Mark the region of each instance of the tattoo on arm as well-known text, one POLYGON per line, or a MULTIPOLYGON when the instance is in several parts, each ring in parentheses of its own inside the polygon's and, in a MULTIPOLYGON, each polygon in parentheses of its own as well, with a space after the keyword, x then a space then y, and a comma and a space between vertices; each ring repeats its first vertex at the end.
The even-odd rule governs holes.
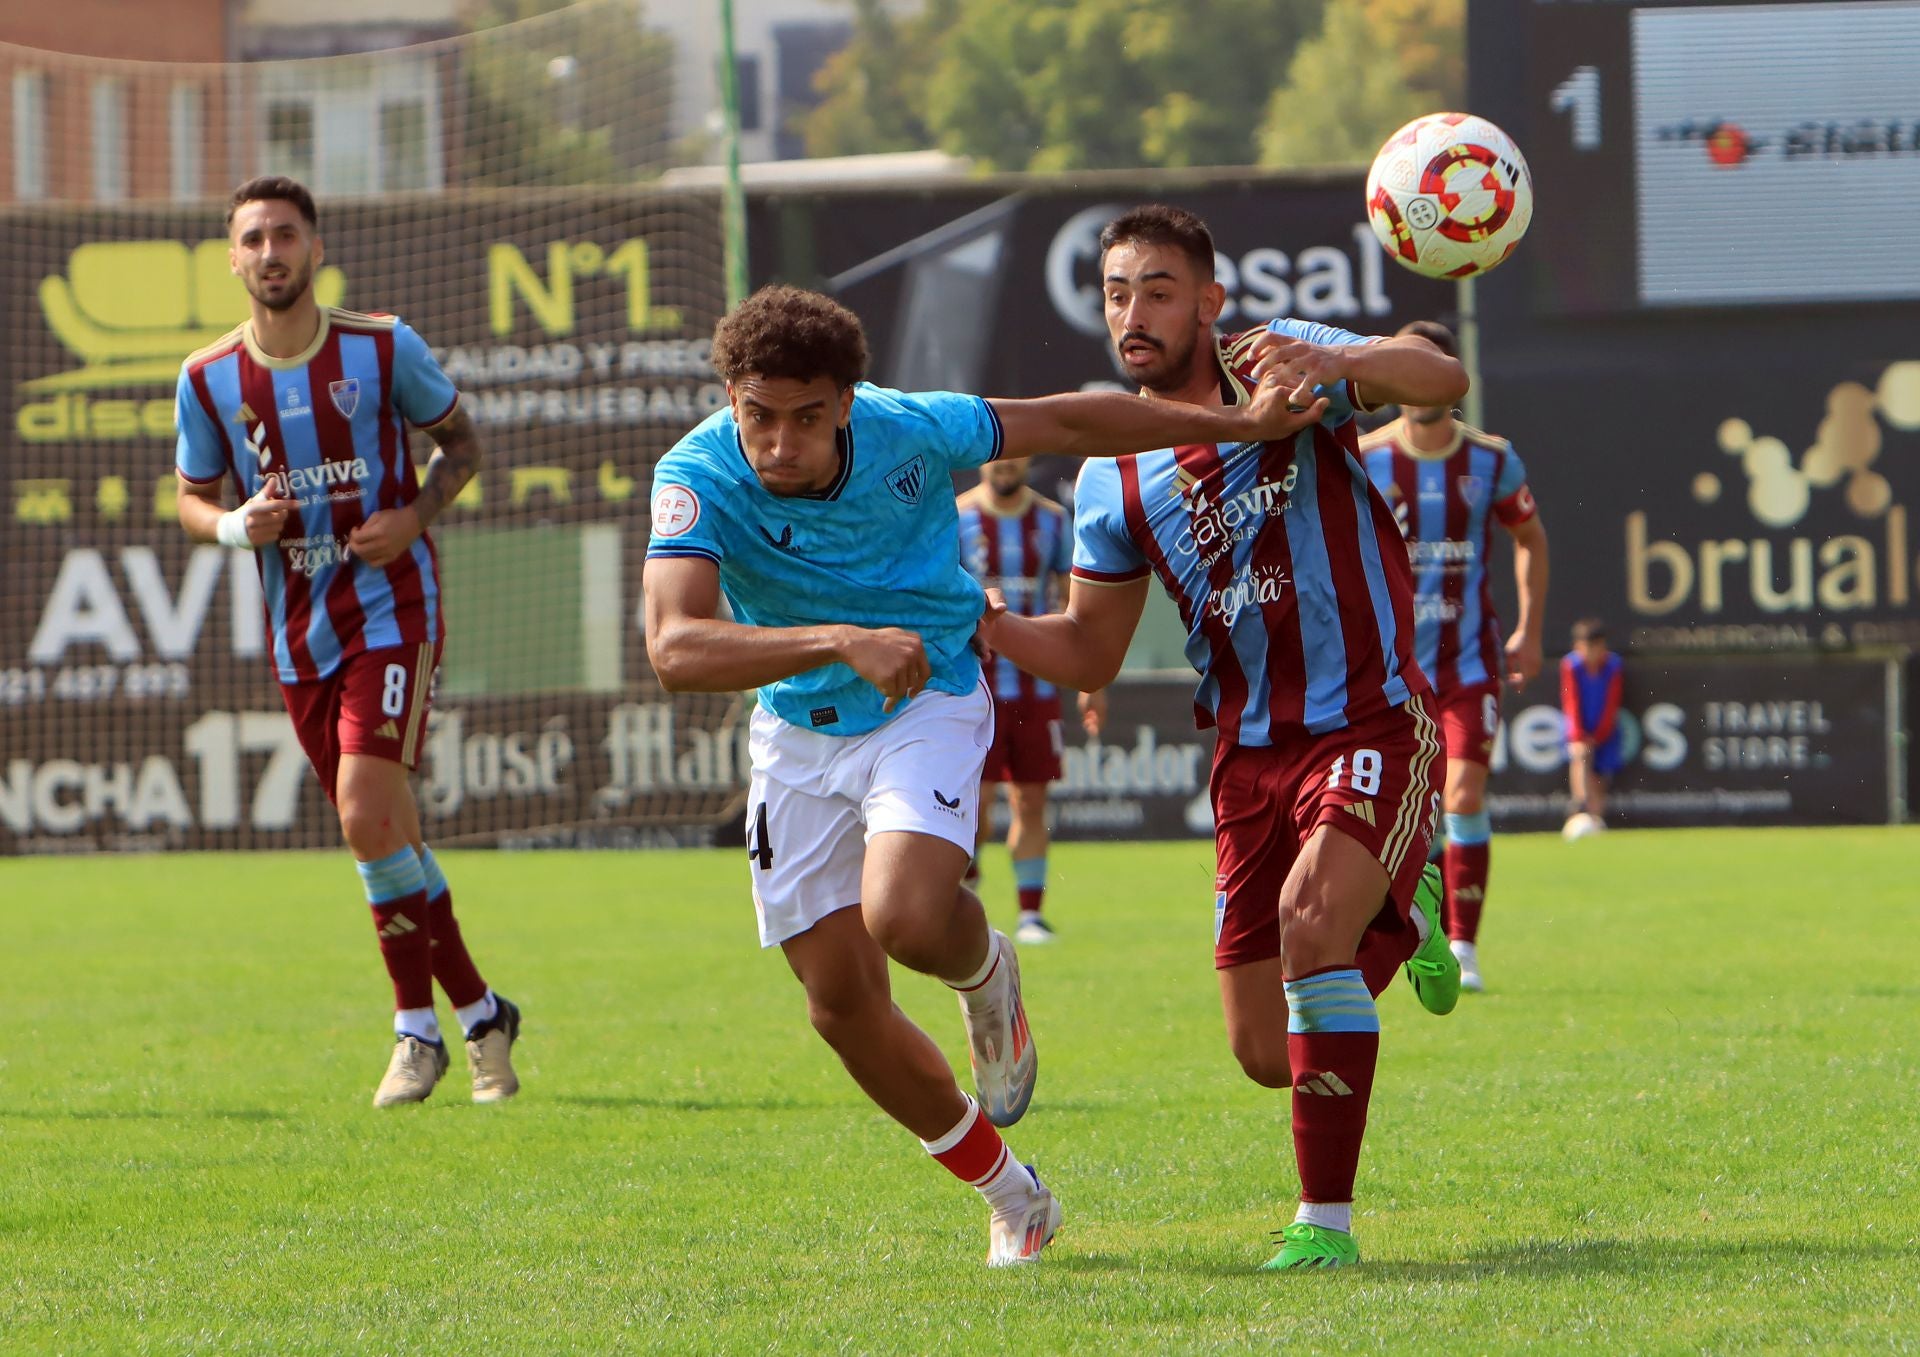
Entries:
POLYGON ((430 525, 445 506, 454 499, 477 472, 482 458, 482 449, 471 418, 463 405, 457 405, 448 417, 428 431, 437 444, 412 505, 423 527, 430 525))

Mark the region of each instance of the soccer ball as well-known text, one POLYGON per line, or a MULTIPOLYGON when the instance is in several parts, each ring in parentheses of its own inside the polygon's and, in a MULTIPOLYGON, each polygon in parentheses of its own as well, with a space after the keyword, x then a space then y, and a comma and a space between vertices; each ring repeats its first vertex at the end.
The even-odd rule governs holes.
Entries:
POLYGON ((1512 140, 1494 124, 1478 116, 1440 112, 1413 120, 1389 138, 1373 160, 1365 189, 1369 224, 1386 252, 1412 271, 1430 277, 1463 278, 1490 270, 1510 255, 1528 229, 1533 211, 1532 181, 1526 162, 1512 140))
POLYGON ((1605 822, 1587 812, 1582 811, 1572 814, 1565 823, 1562 831, 1563 837, 1568 843, 1603 832, 1605 828, 1605 822))

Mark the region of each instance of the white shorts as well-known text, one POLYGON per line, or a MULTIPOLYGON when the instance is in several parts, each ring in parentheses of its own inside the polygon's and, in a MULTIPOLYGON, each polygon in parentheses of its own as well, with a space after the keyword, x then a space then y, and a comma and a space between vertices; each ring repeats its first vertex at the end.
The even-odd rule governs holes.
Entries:
POLYGON ((994 729, 992 703, 984 684, 962 697, 929 690, 916 696, 899 716, 863 736, 834 736, 801 729, 756 706, 750 725, 751 776, 747 809, 747 843, 762 946, 774 946, 808 930, 826 916, 861 902, 865 841, 877 832, 910 831, 946 839, 972 854, 976 844, 979 779, 994 729))

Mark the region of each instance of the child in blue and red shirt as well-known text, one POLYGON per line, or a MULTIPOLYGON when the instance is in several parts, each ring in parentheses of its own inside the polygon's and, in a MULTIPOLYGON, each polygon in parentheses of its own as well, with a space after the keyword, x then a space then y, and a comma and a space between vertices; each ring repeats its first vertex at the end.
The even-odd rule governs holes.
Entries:
POLYGON ((1608 782, 1622 764, 1622 740, 1619 722, 1623 683, 1623 658, 1609 649, 1605 625, 1597 618, 1583 618, 1572 627, 1573 648, 1560 662, 1561 697, 1568 753, 1570 786, 1575 814, 1585 813, 1603 822, 1608 782))

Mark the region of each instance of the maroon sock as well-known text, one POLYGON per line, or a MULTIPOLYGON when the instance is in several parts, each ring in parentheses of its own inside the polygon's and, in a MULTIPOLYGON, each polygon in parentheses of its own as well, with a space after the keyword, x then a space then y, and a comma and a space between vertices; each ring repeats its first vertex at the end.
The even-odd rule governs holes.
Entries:
POLYGON ((1379 1049, 1378 1023, 1356 967, 1327 968, 1287 982, 1290 1010, 1288 1053, 1293 1072, 1292 1113, 1295 1154, 1305 1202, 1351 1202, 1379 1049))
POLYGON ((1022 913, 1041 913, 1045 890, 1044 888, 1024 888, 1017 889, 1018 907, 1022 913))
POLYGON ((1418 950, 1419 938, 1412 924, 1385 930, 1377 925, 1371 926, 1363 933, 1354 964, 1360 970, 1369 993, 1376 998, 1384 991, 1404 964, 1418 950))
POLYGON ((1450 939, 1471 942, 1476 940, 1484 903, 1490 860, 1490 843, 1460 844, 1449 841, 1444 851, 1442 867, 1445 888, 1444 929, 1450 939))
POLYGON ((433 1003, 433 961, 431 919, 424 891, 417 891, 388 901, 371 904, 371 910, 384 962, 393 984, 396 1009, 432 1008, 433 1003))
POLYGON ((431 927, 431 970, 452 1005, 458 1008, 478 1002, 486 995, 487 987, 465 946, 458 921, 455 916, 450 891, 444 891, 428 904, 431 927))

